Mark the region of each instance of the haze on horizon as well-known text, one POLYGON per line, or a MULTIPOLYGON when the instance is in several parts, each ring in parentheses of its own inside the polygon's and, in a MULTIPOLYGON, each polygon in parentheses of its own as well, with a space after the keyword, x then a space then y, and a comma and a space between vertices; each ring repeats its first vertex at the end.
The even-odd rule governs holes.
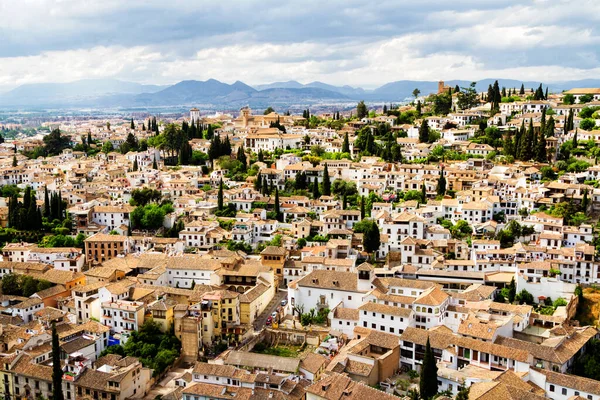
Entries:
POLYGON ((3 22, 0 28, 0 89, 7 90, 26 83, 67 82, 81 79, 112 78, 148 84, 170 84, 187 79, 205 80, 212 78, 231 83, 239 79, 250 85, 295 80, 305 83, 317 80, 331 84, 359 86, 370 88, 401 79, 417 80, 506 78, 550 82, 600 77, 599 52, 600 1, 537 0, 525 1, 501 0, 492 2, 429 0, 415 1, 395 0, 373 3, 351 0, 256 1, 130 0, 3 0, 0 5, 3 22))

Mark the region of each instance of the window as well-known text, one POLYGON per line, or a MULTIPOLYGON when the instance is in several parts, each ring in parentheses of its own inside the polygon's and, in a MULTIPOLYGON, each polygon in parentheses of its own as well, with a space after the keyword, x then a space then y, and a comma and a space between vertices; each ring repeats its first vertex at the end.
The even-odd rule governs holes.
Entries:
POLYGON ((567 388, 562 388, 562 395, 567 395, 567 388))

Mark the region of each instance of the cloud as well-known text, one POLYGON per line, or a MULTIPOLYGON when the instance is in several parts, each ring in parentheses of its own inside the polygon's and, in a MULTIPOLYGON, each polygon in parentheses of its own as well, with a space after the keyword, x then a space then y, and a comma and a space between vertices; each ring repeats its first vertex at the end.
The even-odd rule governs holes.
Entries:
POLYGON ((169 84, 184 79, 217 79, 229 82, 240 80, 253 84, 292 79, 304 82, 318 80, 330 83, 372 87, 399 79, 477 79, 495 77, 548 81, 590 78, 598 75, 599 46, 600 1, 580 0, 576 5, 566 0, 528 2, 503 0, 493 2, 430 0, 413 1, 383 0, 375 4, 357 0, 304 1, 254 0, 241 1, 145 0, 88 0, 3 0, 0 5, 3 21, 0 31, 0 88, 33 82, 62 82, 85 78, 111 77, 146 83, 169 84))

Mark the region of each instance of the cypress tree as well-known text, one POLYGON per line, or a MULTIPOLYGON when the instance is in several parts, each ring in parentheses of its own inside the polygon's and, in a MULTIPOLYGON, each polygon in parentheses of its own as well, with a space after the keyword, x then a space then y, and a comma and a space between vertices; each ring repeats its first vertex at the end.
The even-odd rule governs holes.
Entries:
POLYGON ((48 218, 50 215, 50 203, 47 186, 45 186, 44 203, 44 217, 48 218))
POLYGON ((427 197, 425 185, 425 184, 423 181, 421 188, 421 201, 422 203, 426 203, 427 197))
POLYGON ((62 380, 63 372, 61 362, 61 350, 59 344, 59 339, 58 334, 56 330, 55 321, 52 324, 52 361, 53 365, 52 370, 52 400, 64 400, 64 397, 62 387, 62 380))
POLYGON ((585 213, 587 213, 587 209, 589 204, 588 191, 587 189, 584 189, 584 192, 581 204, 582 211, 585 213))
POLYGON ((436 363, 435 357, 431 348, 429 337, 428 337, 422 364, 419 387, 420 397, 423 399, 430 399, 438 393, 438 384, 437 375, 438 369, 436 363))
POLYGON ((344 191, 342 205, 342 209, 345 210, 347 209, 347 195, 344 191))
POLYGON ((429 140, 429 130, 428 123, 426 119, 424 119, 419 130, 419 139, 420 143, 427 143, 429 140))
POLYGON ((158 166, 157 163, 156 158, 153 158, 153 164, 152 168, 155 170, 158 170, 158 166))
POLYGON ((420 100, 417 101, 416 110, 419 116, 422 114, 422 105, 420 100))
POLYGON ((548 86, 547 86, 545 91, 545 95, 544 96, 545 100, 548 100, 548 86))
POLYGON ((361 220, 365 218, 366 213, 365 212, 365 200, 364 196, 361 195, 360 204, 361 220))
POLYGON ((544 163, 548 161, 547 156, 547 151, 546 146, 547 144, 545 134, 541 131, 538 139, 535 151, 536 155, 535 156, 536 161, 543 163, 544 163))
POLYGON ((133 118, 132 117, 130 127, 132 130, 135 129, 135 126, 133 118))
POLYGON ((221 177, 219 185, 217 202, 218 204, 218 209, 219 211, 223 210, 224 205, 223 196, 223 181, 221 177))
POLYGON ((519 92, 520 95, 524 95, 525 94, 525 90, 523 82, 522 84, 519 92))
POLYGON ((138 157, 134 158, 133 167, 133 171, 135 171, 133 172, 138 171, 138 163, 137 158, 138 157))
POLYGON ((279 197, 278 189, 276 186, 275 190, 274 211, 275 211, 276 219, 281 222, 283 216, 280 210, 279 197))
POLYGON ((13 154, 12 166, 15 167, 18 165, 17 159, 15 154, 14 156, 13 154))
POLYGON ((576 130, 573 137, 572 144, 573 144, 573 148, 577 148, 578 146, 578 134, 577 130, 576 130))
POLYGON ((260 175, 258 175, 254 181, 254 189, 259 192, 261 191, 262 178, 261 180, 260 175))
POLYGON ((323 195, 328 196, 332 195, 331 194, 331 185, 327 164, 325 164, 323 172, 323 195))
POLYGON ((88 146, 92 144, 93 143, 95 142, 92 139, 91 132, 88 131, 87 142, 88 146))
POLYGON ((318 180, 316 177, 313 182, 313 186, 312 191, 313 199, 317 199, 320 197, 318 180))
POLYGON ((446 189, 446 180, 444 176, 444 169, 442 168, 440 173, 440 177, 438 180, 436 189, 437 195, 441 196, 445 195, 446 189))
POLYGON ((345 132, 344 139, 342 146, 342 153, 350 153, 349 141, 348 132, 345 132))
POLYGON ((266 177, 267 176, 263 176, 262 189, 262 194, 265 195, 266 195, 269 189, 268 184, 266 177))
POLYGON ((243 145, 239 146, 241 147, 238 147, 237 155, 236 157, 238 161, 240 161, 243 166, 243 170, 245 171, 247 167, 247 160, 243 145))

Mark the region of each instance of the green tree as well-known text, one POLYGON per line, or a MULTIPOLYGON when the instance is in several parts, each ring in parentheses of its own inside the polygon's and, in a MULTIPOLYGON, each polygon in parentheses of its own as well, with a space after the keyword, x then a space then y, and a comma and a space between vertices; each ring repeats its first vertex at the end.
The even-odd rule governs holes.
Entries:
POLYGON ((4 276, 1 281, 2 293, 6 295, 21 295, 21 289, 19 276, 13 273, 9 273, 4 276))
POLYGON ((421 143, 425 143, 429 142, 429 128, 428 123, 426 119, 424 119, 419 129, 419 142, 421 143))
POLYGON ((476 89, 476 82, 472 82, 468 88, 463 88, 463 91, 458 93, 458 99, 457 104, 460 109, 464 110, 472 108, 479 104, 478 95, 476 89))
POLYGON ((59 343, 59 339, 55 324, 53 321, 52 326, 52 393, 52 400, 64 400, 64 397, 62 387, 62 379, 63 373, 61 361, 61 349, 59 343))
POLYGON ((579 127, 584 130, 589 131, 594 129, 596 125, 596 121, 594 119, 590 118, 586 118, 581 121, 579 127))
POLYGON ((379 227, 375 221, 368 219, 366 219, 359 222, 354 225, 354 232, 363 234, 363 248, 367 253, 372 254, 378 250, 381 244, 380 237, 379 227))
POLYGON ((438 379, 437 374, 438 370, 435 357, 431 347, 429 338, 428 337, 423 359, 420 377, 419 390, 421 398, 428 400, 433 398, 438 393, 438 379))
POLYGON ((12 166, 15 167, 18 165, 17 159, 15 154, 14 156, 13 154, 12 166))
POLYGON ((345 132, 344 138, 342 146, 342 153, 350 153, 350 149, 349 142, 348 132, 345 132))
POLYGON ((275 112, 275 110, 270 106, 268 107, 267 108, 263 113, 263 115, 267 115, 273 112, 275 112))
POLYGON ((418 88, 415 88, 412 93, 416 100, 418 98, 421 92, 418 88))
POLYGON ((455 398, 455 400, 469 400, 469 397, 470 387, 461 386, 455 398))
POLYGON ((440 178, 439 178, 437 183, 436 192, 438 196, 442 196, 445 195, 446 191, 446 180, 444 176, 444 169, 442 168, 440 172, 440 178))
POLYGON ((323 174, 323 195, 328 196, 332 195, 331 194, 331 183, 327 164, 326 162, 324 167, 323 174))
POLYGON ((313 182, 312 189, 312 193, 313 199, 317 199, 320 197, 319 186, 317 178, 315 178, 313 182))
POLYGON ((223 188, 223 181, 224 180, 220 179, 218 193, 217 201, 218 205, 218 210, 221 211, 222 211, 224 206, 224 202, 223 195, 224 197, 223 188))
POLYGON ((44 136, 43 140, 44 144, 44 151, 46 155, 50 156, 54 156, 59 154, 65 149, 70 148, 70 137, 62 135, 60 129, 53 129, 49 135, 44 136))
POLYGON ((133 172, 138 171, 138 164, 137 157, 135 157, 134 160, 132 170, 135 171, 133 172))
POLYGON ((101 151, 106 154, 113 151, 114 149, 112 142, 108 141, 106 141, 103 145, 101 151))
POLYGON ((278 187, 276 187, 275 190, 274 209, 276 217, 277 220, 281 222, 283 219, 283 214, 281 211, 280 207, 280 203, 279 196, 278 187))
POLYGON ((357 114, 358 119, 362 119, 366 117, 368 114, 368 109, 364 101, 360 101, 357 106, 356 108, 357 114))

